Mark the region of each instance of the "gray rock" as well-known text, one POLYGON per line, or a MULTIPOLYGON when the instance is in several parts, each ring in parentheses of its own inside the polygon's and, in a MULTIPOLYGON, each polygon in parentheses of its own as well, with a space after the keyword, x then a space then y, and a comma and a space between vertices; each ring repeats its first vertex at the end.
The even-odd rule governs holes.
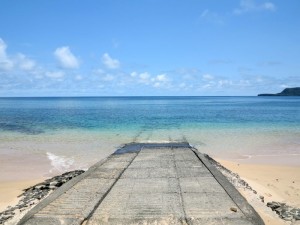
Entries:
POLYGON ((289 206, 284 203, 276 202, 272 201, 274 202, 268 202, 267 205, 269 207, 279 215, 280 217, 281 218, 288 221, 296 220, 300 220, 300 209, 289 206))
POLYGON ((300 220, 300 215, 298 213, 297 215, 293 215, 294 219, 296 220, 300 220))
POLYGON ((234 212, 237 212, 237 208, 233 207, 231 207, 230 210, 234 212))
POLYGON ((260 195, 259 197, 264 204, 264 196, 260 195))

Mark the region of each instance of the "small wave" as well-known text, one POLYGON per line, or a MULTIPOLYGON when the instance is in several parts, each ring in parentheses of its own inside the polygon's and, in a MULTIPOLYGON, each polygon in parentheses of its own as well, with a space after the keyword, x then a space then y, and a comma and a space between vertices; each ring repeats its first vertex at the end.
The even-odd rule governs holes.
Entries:
POLYGON ((281 154, 267 154, 263 155, 257 154, 259 155, 252 155, 255 157, 265 157, 272 156, 270 157, 274 156, 276 157, 287 156, 299 156, 300 154, 296 153, 290 153, 292 154, 287 153, 283 153, 281 154))
POLYGON ((51 163, 52 167, 49 172, 51 173, 54 172, 59 172, 61 173, 66 171, 73 165, 74 161, 73 159, 67 158, 63 156, 58 156, 50 152, 47 152, 47 156, 51 163))
POLYGON ((147 140, 144 142, 149 143, 169 143, 173 141, 165 140, 147 140))
POLYGON ((241 160, 246 160, 256 157, 277 157, 292 156, 300 156, 300 154, 294 153, 296 154, 288 154, 284 153, 286 154, 268 154, 262 155, 264 154, 250 155, 241 155, 240 158, 237 159, 241 160))

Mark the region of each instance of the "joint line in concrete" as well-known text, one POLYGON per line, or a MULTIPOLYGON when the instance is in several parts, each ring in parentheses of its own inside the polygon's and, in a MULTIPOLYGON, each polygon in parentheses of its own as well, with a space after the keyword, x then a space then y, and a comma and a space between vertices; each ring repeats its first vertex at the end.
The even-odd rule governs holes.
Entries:
MULTIPOLYGON (((185 209, 184 201, 183 200, 182 191, 178 175, 178 170, 175 160, 175 156, 173 153, 173 157, 175 166, 176 174, 176 178, 178 183, 179 189, 179 193, 180 201, 182 206, 184 217, 184 221, 187 223, 185 224, 191 225, 190 221, 188 220, 187 215, 185 209)), ((172 147, 171 149, 173 150, 174 148, 172 147)))
POLYGON ((248 220, 250 220, 253 224, 260 225, 264 225, 263 221, 258 214, 253 208, 247 201, 238 191, 227 179, 223 174, 211 165, 203 155, 202 153, 198 152, 198 150, 194 148, 192 148, 192 150, 196 156, 210 172, 215 179, 220 185, 232 200, 235 204, 248 220))
POLYGON ((113 188, 123 174, 126 170, 131 164, 137 156, 138 155, 140 151, 137 152, 137 153, 127 166, 123 170, 119 175, 112 185, 111 186, 107 191, 100 199, 96 205, 95 205, 93 209, 86 218, 82 221, 81 225, 87 224, 86 223, 92 216, 97 209, 101 204, 103 201, 113 188))

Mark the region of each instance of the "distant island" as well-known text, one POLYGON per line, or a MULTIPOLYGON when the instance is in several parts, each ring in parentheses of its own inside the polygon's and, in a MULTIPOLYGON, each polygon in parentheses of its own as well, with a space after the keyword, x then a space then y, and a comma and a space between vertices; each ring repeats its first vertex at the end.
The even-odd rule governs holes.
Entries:
POLYGON ((281 93, 273 94, 258 94, 258 96, 300 96, 300 87, 297 87, 293 88, 285 88, 281 93))

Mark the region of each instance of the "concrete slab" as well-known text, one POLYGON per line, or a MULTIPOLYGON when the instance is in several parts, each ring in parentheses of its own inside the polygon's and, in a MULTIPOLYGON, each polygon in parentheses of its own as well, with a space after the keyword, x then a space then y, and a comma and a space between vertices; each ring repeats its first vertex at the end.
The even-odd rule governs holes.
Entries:
POLYGON ((178 193, 142 193, 131 193, 127 195, 124 193, 115 192, 114 189, 108 197, 103 201, 102 206, 97 209, 87 224, 101 224, 110 223, 113 221, 117 224, 123 224, 123 220, 132 221, 132 223, 143 223, 147 224, 148 220, 153 221, 168 221, 170 220, 179 222, 184 217, 184 213, 179 200, 178 193))
POLYGON ((223 192, 203 192, 199 193, 191 192, 182 193, 183 203, 187 218, 192 220, 204 218, 244 218, 243 213, 239 210, 236 212, 231 211, 230 208, 233 207, 237 208, 237 206, 227 194, 224 190, 223 192))
POLYGON ((87 218, 94 209, 105 196, 120 176, 136 156, 136 153, 131 153, 109 157, 101 163, 94 166, 88 171, 86 172, 83 178, 70 187, 66 187, 62 186, 62 188, 57 190, 58 194, 54 195, 50 200, 45 199, 45 203, 42 202, 33 209, 32 212, 25 216, 20 222, 20 224, 81 224, 84 219, 87 218), (112 166, 116 164, 118 161, 120 165, 116 165, 117 169, 112 166))
POLYGON ((38 205, 21 220, 19 224, 68 224, 86 224, 90 225, 99 224, 237 224, 241 225, 256 224, 263 224, 262 220, 253 209, 230 183, 226 183, 225 178, 207 164, 203 155, 192 148, 186 143, 157 143, 151 144, 135 143, 118 150, 104 161, 95 165, 81 177, 71 185, 65 185, 47 199, 38 205), (237 212, 230 211, 231 207, 237 208, 237 212))
POLYGON ((128 168, 124 173, 122 177, 122 178, 135 179, 155 178, 175 178, 176 176, 176 172, 174 167, 167 167, 165 168, 128 168))
POLYGON ((187 177, 179 178, 179 180, 181 187, 181 191, 184 193, 207 193, 209 192, 214 193, 219 192, 217 193, 222 193, 225 191, 224 190, 220 184, 218 183, 214 177, 210 176, 211 177, 187 177))
POLYGON ((178 180, 175 178, 157 178, 135 179, 126 179, 122 178, 115 184, 114 189, 114 191, 122 192, 127 194, 130 193, 155 193, 159 192, 164 193, 179 193, 179 187, 178 180))

